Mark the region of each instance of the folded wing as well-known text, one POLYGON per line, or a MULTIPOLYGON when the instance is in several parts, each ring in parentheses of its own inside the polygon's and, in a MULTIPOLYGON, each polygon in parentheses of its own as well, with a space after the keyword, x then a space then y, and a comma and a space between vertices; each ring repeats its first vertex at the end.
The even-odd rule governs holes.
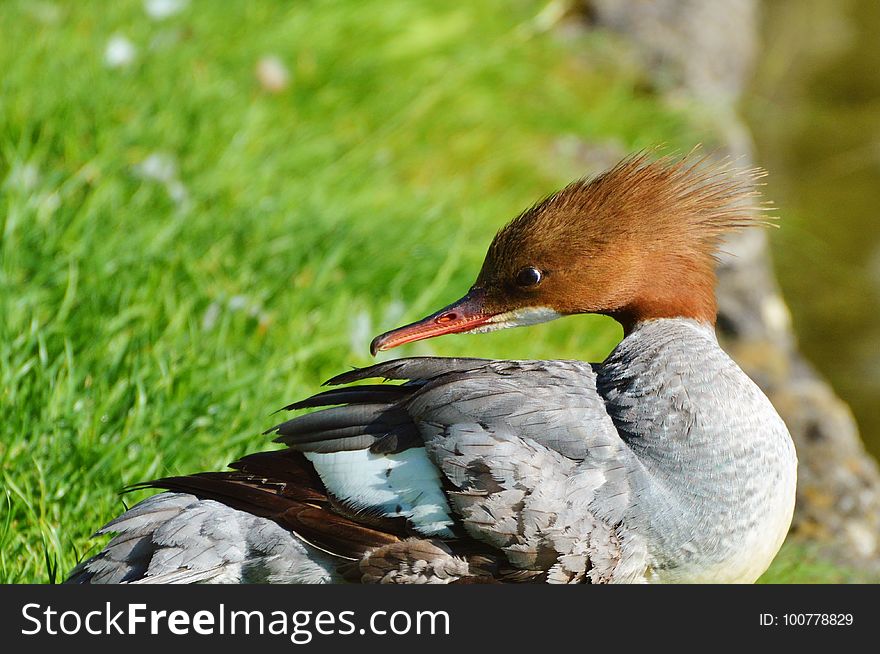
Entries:
POLYGON ((393 361, 339 375, 327 383, 340 384, 375 378, 405 381, 404 385, 347 386, 290 406, 295 409, 343 401, 347 404, 292 419, 276 428, 280 441, 308 453, 329 490, 345 502, 387 517, 405 517, 416 533, 449 538, 464 533, 500 551, 515 568, 542 573, 554 581, 611 580, 618 574, 637 575, 644 570, 644 546, 631 538, 625 547, 621 524, 640 476, 640 464, 620 437, 597 390, 594 367, 578 361, 493 361, 473 359, 411 358, 393 361), (404 492, 394 488, 395 465, 402 470, 409 464, 420 471, 399 486, 404 492), (382 484, 388 492, 387 502, 370 502, 382 484), (352 463, 342 473, 333 466, 348 457, 352 463))
POLYGON ((577 361, 496 361, 477 359, 409 358, 344 373, 327 383, 340 386, 285 407, 290 410, 319 408, 270 429, 288 449, 249 455, 231 465, 232 471, 166 478, 141 485, 171 491, 142 502, 100 532, 117 534, 106 548, 74 571, 70 581, 97 582, 341 581, 424 583, 499 581, 603 582, 641 579, 648 563, 642 538, 625 531, 629 512, 639 505, 640 463, 620 437, 596 388, 595 368, 577 361), (355 384, 375 377, 404 383, 355 384))

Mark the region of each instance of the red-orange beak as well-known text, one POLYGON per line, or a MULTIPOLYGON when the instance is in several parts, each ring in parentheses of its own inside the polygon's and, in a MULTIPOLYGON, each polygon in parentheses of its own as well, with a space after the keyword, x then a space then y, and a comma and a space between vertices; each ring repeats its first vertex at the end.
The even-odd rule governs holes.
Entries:
POLYGON ((464 297, 433 314, 411 324, 389 331, 374 338, 370 345, 370 351, 375 356, 379 351, 386 350, 408 343, 448 334, 467 332, 487 324, 497 314, 485 311, 485 292, 481 289, 472 289, 464 297))

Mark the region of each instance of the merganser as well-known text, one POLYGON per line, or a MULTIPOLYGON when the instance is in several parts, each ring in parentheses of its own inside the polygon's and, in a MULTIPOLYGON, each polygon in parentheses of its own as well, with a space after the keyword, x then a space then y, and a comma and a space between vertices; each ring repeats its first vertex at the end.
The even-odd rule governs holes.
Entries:
POLYGON ((692 156, 654 158, 643 153, 629 157, 599 177, 577 181, 522 213, 495 236, 475 284, 462 299, 421 320, 378 336, 371 344, 372 353, 443 334, 481 332, 539 323, 569 314, 596 313, 615 317, 624 327, 624 338, 601 365, 569 360, 501 360, 425 357, 397 359, 342 374, 326 383, 337 386, 374 378, 404 382, 342 386, 285 407, 289 410, 321 408, 272 428, 286 448, 245 456, 228 471, 165 478, 136 486, 166 490, 137 504, 97 532, 116 534, 102 552, 75 567, 68 581, 84 583, 250 583, 699 582, 753 582, 766 570, 787 535, 795 499, 796 456, 788 430, 767 398, 717 344, 714 257, 723 233, 762 222, 754 203, 756 170, 739 171, 692 156))

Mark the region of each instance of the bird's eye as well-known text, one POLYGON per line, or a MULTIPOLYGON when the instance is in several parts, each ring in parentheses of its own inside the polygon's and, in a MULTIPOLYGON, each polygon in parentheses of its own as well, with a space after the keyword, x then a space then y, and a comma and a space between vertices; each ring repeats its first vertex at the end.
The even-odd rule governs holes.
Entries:
POLYGON ((518 286, 525 287, 529 287, 537 285, 541 281, 543 276, 541 271, 534 267, 529 266, 521 269, 517 274, 515 279, 518 286))

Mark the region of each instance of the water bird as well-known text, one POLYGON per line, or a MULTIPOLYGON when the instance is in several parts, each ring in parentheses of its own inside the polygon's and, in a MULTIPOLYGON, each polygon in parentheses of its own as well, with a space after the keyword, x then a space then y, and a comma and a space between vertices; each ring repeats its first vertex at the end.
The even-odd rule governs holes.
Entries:
POLYGON ((312 409, 270 429, 285 448, 242 457, 227 471, 168 477, 136 486, 164 490, 134 506, 97 532, 114 536, 98 554, 76 566, 67 581, 81 583, 693 583, 754 582, 770 565, 789 529, 795 498, 796 456, 788 430, 765 395, 721 348, 716 338, 715 256, 724 233, 762 223, 754 182, 757 173, 692 155, 656 157, 644 153, 631 156, 600 176, 576 181, 524 211, 496 234, 473 286, 461 299, 423 319, 375 337, 372 353, 444 334, 484 332, 539 323, 578 313, 610 315, 623 326, 623 338, 602 364, 570 360, 504 360, 428 357, 402 358, 343 373, 326 382, 333 388, 285 407, 291 411, 312 409))

